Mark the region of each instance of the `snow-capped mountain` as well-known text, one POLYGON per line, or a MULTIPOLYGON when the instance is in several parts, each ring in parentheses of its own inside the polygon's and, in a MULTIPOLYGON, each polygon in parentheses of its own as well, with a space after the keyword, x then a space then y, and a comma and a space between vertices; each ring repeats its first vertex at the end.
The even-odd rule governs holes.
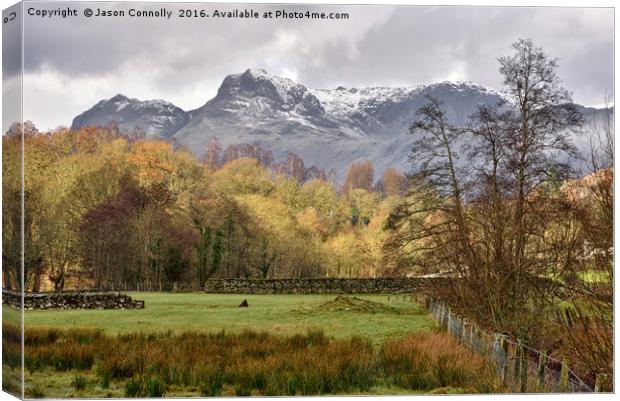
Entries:
POLYGON ((284 160, 290 151, 301 157, 307 166, 313 165, 327 170, 334 169, 338 175, 337 180, 342 181, 349 165, 354 161, 370 160, 374 163, 376 178, 389 166, 408 172, 407 155, 415 138, 407 132, 415 118, 417 109, 427 102, 426 95, 430 95, 441 101, 450 123, 461 124, 481 105, 496 105, 502 98, 502 94, 492 89, 469 82, 448 82, 412 87, 392 87, 311 89, 289 79, 273 76, 262 70, 248 70, 242 73, 227 76, 222 83, 216 96, 201 107, 186 113, 179 108, 163 101, 143 102, 120 96, 101 102, 74 120, 73 128, 89 125, 105 125, 115 120, 121 129, 129 130, 138 127, 152 136, 170 137, 200 156, 211 138, 217 137, 223 148, 240 144, 259 145, 261 149, 272 152, 276 160, 284 160))
POLYGON ((120 94, 109 99, 101 101, 87 111, 74 118, 71 129, 78 129, 84 126, 108 126, 115 123, 121 131, 130 133, 137 132, 143 132, 147 137, 166 138, 170 137, 187 122, 188 116, 186 112, 172 104, 162 100, 141 101, 136 99, 132 99, 120 94))

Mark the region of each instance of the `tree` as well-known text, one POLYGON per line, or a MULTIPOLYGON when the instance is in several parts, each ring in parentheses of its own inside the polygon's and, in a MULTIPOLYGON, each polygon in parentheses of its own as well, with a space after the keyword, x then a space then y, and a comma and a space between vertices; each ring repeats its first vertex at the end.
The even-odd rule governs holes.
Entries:
POLYGON ((369 224, 379 203, 379 198, 378 194, 358 188, 351 191, 348 196, 351 210, 351 220, 353 227, 359 223, 365 225, 369 224))
POLYGON ((221 266, 222 259, 223 255, 223 235, 221 231, 217 230, 214 238, 212 250, 211 266, 207 278, 218 272, 221 266))
POLYGON ((204 160, 205 164, 211 169, 214 170, 218 169, 221 165, 221 155, 222 149, 219 141, 217 137, 212 137, 207 143, 205 151, 204 160))
POLYGON ((213 187, 216 192, 230 196, 253 193, 269 194, 273 189, 273 184, 270 178, 270 174, 256 159, 250 158, 241 158, 233 161, 227 164, 214 174, 213 179, 213 187))
POLYGON ((491 320, 494 330, 507 331, 519 336, 532 337, 545 317, 539 311, 550 309, 559 289, 558 281, 548 277, 560 277, 574 259, 576 248, 576 233, 567 221, 563 197, 550 183, 551 178, 562 180, 571 175, 570 166, 559 156, 574 155, 574 148, 568 138, 568 130, 579 126, 581 119, 566 90, 562 88, 555 72, 557 63, 529 40, 520 40, 513 45, 515 55, 499 58, 500 69, 509 99, 495 106, 480 108, 471 118, 471 123, 463 127, 454 127, 448 123, 440 102, 429 97, 427 104, 418 110, 418 120, 411 126, 411 131, 421 136, 414 143, 410 158, 413 165, 414 195, 408 197, 409 201, 394 212, 389 222, 392 227, 403 226, 402 220, 406 220, 408 229, 395 240, 395 247, 413 244, 422 264, 438 266, 457 278, 450 287, 435 290, 457 307, 462 307, 479 322, 491 320))
POLYGON ((207 226, 203 223, 198 221, 194 221, 200 233, 199 241, 195 246, 198 261, 197 272, 198 285, 201 287, 205 284, 207 278, 207 273, 209 258, 211 252, 212 240, 212 231, 210 226, 207 226))
POLYGON ((395 196, 401 194, 405 188, 406 180, 405 176, 398 170, 390 167, 385 170, 379 183, 379 189, 384 195, 389 196, 395 196))
POLYGON ((276 252, 269 252, 269 245, 267 240, 263 238, 261 244, 260 259, 258 269, 261 275, 261 278, 266 279, 268 276, 269 272, 275 261, 276 257, 276 252))
POLYGON ((167 247, 164 258, 164 271, 168 280, 172 283, 172 290, 176 292, 177 288, 177 284, 187 267, 188 263, 184 258, 182 254, 180 249, 171 245, 167 247))
POLYGON ((367 191, 371 191, 373 186, 374 176, 374 169, 371 161, 365 161, 360 163, 353 162, 349 169, 343 187, 343 191, 346 195, 353 189, 364 189, 367 191))
POLYGON ((336 192, 333 185, 323 180, 316 179, 307 182, 299 189, 299 201, 302 208, 312 208, 316 209, 329 232, 332 233, 342 224, 345 219, 345 208, 343 203, 336 192))
POLYGON ((293 153, 288 153, 286 161, 285 160, 286 171, 300 183, 305 181, 305 175, 306 173, 304 164, 303 159, 293 153))
POLYGON ((578 368, 594 380, 598 373, 612 374, 613 370, 614 336, 613 324, 614 318, 614 269, 613 256, 614 252, 613 235, 614 174, 613 169, 615 132, 612 120, 612 108, 607 107, 600 116, 601 123, 597 121, 597 116, 593 116, 593 124, 589 133, 590 151, 590 174, 582 179, 572 181, 564 185, 562 190, 567 193, 575 217, 574 221, 582 228, 583 244, 572 272, 572 279, 566 289, 571 308, 558 308, 558 315, 567 317, 560 320, 566 340, 562 350, 578 361, 578 368))
POLYGON ((159 237, 154 240, 152 244, 150 244, 149 266, 155 275, 155 280, 158 286, 158 290, 162 292, 162 278, 164 259, 163 250, 163 238, 159 237))
POLYGON ((234 145, 230 145, 224 150, 223 159, 223 164, 225 165, 231 162, 240 158, 241 157, 240 155, 238 146, 234 145))
MULTIPOLYGON (((551 58, 540 48, 535 46, 532 41, 522 39, 513 44, 514 56, 499 57, 500 72, 504 77, 504 83, 511 100, 515 105, 515 129, 509 131, 510 135, 506 146, 507 162, 515 187, 513 195, 516 203, 514 210, 515 227, 513 232, 514 238, 516 265, 523 265, 528 237, 526 198, 528 194, 549 177, 549 172, 553 171, 560 174, 560 178, 566 178, 571 170, 569 165, 549 156, 549 152, 559 151, 576 157, 575 150, 568 137, 568 129, 582 125, 583 117, 572 102, 569 92, 561 87, 561 83, 556 74, 557 60, 551 58)), ((516 280, 520 279, 519 273, 516 280)))

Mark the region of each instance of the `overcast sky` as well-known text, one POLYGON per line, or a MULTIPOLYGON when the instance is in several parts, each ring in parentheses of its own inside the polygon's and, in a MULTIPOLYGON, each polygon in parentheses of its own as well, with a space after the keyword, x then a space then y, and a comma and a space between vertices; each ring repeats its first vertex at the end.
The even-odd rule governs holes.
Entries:
MULTIPOLYGON (((603 104, 606 90, 613 93, 613 10, 609 8, 528 8, 365 6, 250 6, 256 10, 276 9, 346 12, 351 15, 348 21, 268 20, 210 20, 119 18, 86 18, 81 15, 88 5, 72 3, 81 17, 48 19, 25 16, 24 117, 43 129, 70 124, 73 117, 89 108, 98 101, 120 93, 141 99, 165 99, 186 110, 199 107, 214 96, 224 76, 251 68, 262 68, 273 74, 287 77, 313 88, 415 85, 450 80, 467 80, 502 89, 496 57, 511 54, 510 44, 519 38, 530 38, 559 60, 559 75, 578 103, 586 105, 603 104)), ((4 57, 5 87, 14 86, 18 68, 4 57)), ((89 7, 124 10, 137 6, 130 3, 100 3, 89 7)), ((208 12, 218 9, 234 9, 233 4, 204 6, 208 12)), ((54 9, 62 4, 42 3, 37 8, 54 9)), ((180 5, 168 4, 167 9, 176 12, 180 5)), ((150 9, 159 9, 161 5, 151 4, 150 9)))

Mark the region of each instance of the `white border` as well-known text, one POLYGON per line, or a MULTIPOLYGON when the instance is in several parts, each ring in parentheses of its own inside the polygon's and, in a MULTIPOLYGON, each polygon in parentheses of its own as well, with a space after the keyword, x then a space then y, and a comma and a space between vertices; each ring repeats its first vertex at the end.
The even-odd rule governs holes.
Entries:
MULTIPOLYGON (((325 0, 289 0, 285 1, 271 1, 271 3, 312 4, 351 4, 416 5, 443 5, 466 6, 510 6, 525 7, 529 6, 538 7, 544 6, 567 7, 614 7, 614 18, 616 1, 610 0, 592 0, 588 1, 580 0, 522 0, 518 1, 510 0, 503 1, 481 0, 472 1, 458 0, 440 1, 434 0, 412 1, 394 0, 390 1, 380 0, 373 1, 355 0, 337 0, 333 1, 325 0)), ((523 399, 568 400, 607 400, 615 399, 615 395, 597 394, 564 394, 542 395, 476 395, 454 396, 450 397, 465 397, 469 400, 489 400, 496 397, 507 401, 523 399)), ((379 399, 389 401, 414 400, 424 400, 449 397, 445 396, 383 396, 379 399)), ((617 33, 615 24, 614 26, 614 93, 618 93, 618 83, 615 79, 615 75, 618 70, 617 33)), ((215 3, 270 3, 270 1, 250 0, 240 1, 220 0, 215 3)), ((18 2, 11 0, 0 0, 2 10, 18 2)), ((323 397, 303 397, 307 398, 315 398, 328 401, 337 401, 344 397, 323 397)), ((15 400, 13 396, 0 392, 0 401, 15 400)), ((618 361, 618 336, 616 331, 615 336, 615 361, 618 361)), ((361 401, 369 397, 346 396, 347 400, 361 401)), ((614 241, 617 245, 620 235, 614 223, 614 241)), ((616 196, 614 200, 614 213, 618 209, 620 202, 616 196)), ((170 0, 165 2, 175 3, 192 2, 190 1, 170 0)), ((615 388, 618 388, 618 373, 616 371, 615 388)), ((617 274, 615 280, 615 289, 619 288, 617 274)), ((615 259, 613 263, 617 264, 618 252, 615 252, 615 259)), ((620 146, 616 141, 616 155, 620 146)), ((617 305, 615 305, 614 316, 617 316, 617 305)), ((144 3, 162 1, 145 0, 144 3)), ((68 3, 80 1, 70 0, 64 0, 68 3)), ((120 2, 132 2, 127 0, 116 0, 120 2)), ((0 98, 0 111, 3 102, 0 98)), ((287 396, 283 399, 292 399, 287 396)), ((0 53, 0 66, 2 57, 0 53)), ((0 29, 0 41, 2 36, 0 29)))

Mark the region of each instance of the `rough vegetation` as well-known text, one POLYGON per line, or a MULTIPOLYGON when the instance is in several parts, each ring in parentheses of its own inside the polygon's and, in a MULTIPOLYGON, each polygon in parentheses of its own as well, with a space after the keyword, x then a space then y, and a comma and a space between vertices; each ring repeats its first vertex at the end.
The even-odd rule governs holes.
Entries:
POLYGON ((400 310, 381 303, 368 300, 353 296, 347 296, 339 295, 333 300, 322 304, 315 308, 316 310, 325 311, 351 311, 367 313, 400 313, 400 310))
MULTIPOLYGON (((325 336, 321 330, 287 337, 271 335, 265 332, 248 331, 238 334, 224 333, 206 334, 197 332, 146 334, 137 333, 109 336, 98 330, 64 330, 30 329, 26 331, 26 367, 29 373, 47 372, 51 375, 70 375, 72 386, 81 391, 88 387, 123 387, 125 396, 136 397, 171 395, 182 389, 193 391, 203 396, 234 395, 264 395, 268 396, 371 393, 376 386, 412 391, 429 391, 449 387, 468 392, 496 392, 502 390, 492 370, 480 358, 460 346, 446 334, 429 332, 387 342, 378 348, 360 337, 338 340, 325 336), (84 374, 95 375, 96 380, 87 380, 84 374)), ((3 329, 7 340, 2 347, 9 360, 19 360, 18 344, 10 340, 19 337, 16 328, 5 325, 3 329)), ((29 397, 52 396, 43 382, 31 383, 29 397)))

